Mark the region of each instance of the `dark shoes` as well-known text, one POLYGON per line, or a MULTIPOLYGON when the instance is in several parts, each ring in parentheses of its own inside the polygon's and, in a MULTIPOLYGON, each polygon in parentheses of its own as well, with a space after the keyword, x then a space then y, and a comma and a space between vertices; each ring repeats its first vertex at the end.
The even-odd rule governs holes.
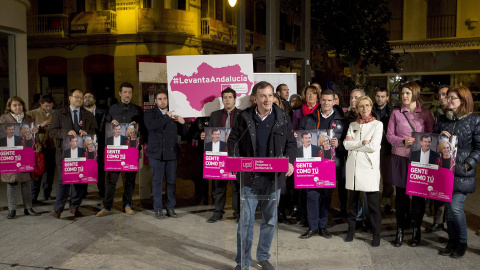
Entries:
POLYGON ((412 247, 416 247, 420 245, 421 237, 421 230, 418 226, 417 228, 413 228, 413 232, 412 239, 410 243, 411 248, 412 247))
POLYGON ((217 222, 217 221, 222 219, 223 217, 224 216, 220 216, 214 215, 208 219, 207 222, 208 223, 213 223, 217 222))
POLYGON ((456 258, 457 259, 463 257, 466 251, 467 247, 467 243, 459 243, 450 257, 452 258, 456 258))
POLYGON ((265 261, 261 261, 256 264, 260 267, 260 269, 270 270, 274 270, 274 268, 272 264, 267 260, 263 260, 265 261))
POLYGON ((393 214, 393 212, 390 205, 388 204, 386 204, 384 208, 384 213, 385 215, 389 215, 393 214))
POLYGON ((62 212, 58 210, 54 209, 53 211, 52 209, 51 216, 52 216, 58 219, 60 219, 61 215, 62 212))
POLYGON ((171 217, 172 218, 178 218, 178 216, 175 212, 174 209, 170 209, 172 210, 167 210, 167 216, 171 217))
POLYGON ((291 222, 284 213, 278 213, 278 223, 291 224, 291 222))
POLYGON ((344 240, 346 242, 352 242, 354 237, 355 232, 355 228, 351 228, 349 227, 347 235, 344 240))
POLYGON ((378 247, 380 244, 380 235, 374 235, 371 243, 372 247, 378 247))
POLYGON ((318 235, 328 239, 328 238, 332 238, 332 236, 328 231, 326 228, 322 228, 320 229, 319 227, 318 234, 318 235))
POLYGON ((438 231, 440 231, 444 230, 444 224, 442 223, 435 223, 430 227, 425 229, 426 232, 430 233, 438 231))
POLYGON ((298 237, 301 239, 305 239, 309 238, 318 234, 319 230, 312 230, 308 229, 305 233, 298 237))
POLYGON ((395 247, 399 247, 402 246, 403 242, 404 235, 404 231, 403 228, 397 228, 396 238, 395 239, 393 243, 393 244, 395 247))
POLYGON ((16 215, 16 210, 9 210, 8 212, 7 219, 13 219, 16 215))
POLYGON ((39 214, 35 212, 32 208, 27 208, 29 209, 24 209, 24 213, 25 215, 34 216, 39 216, 39 214))
POLYGON ((163 215, 163 211, 155 211, 155 217, 158 219, 164 219, 166 218, 164 214, 163 215))
POLYGON ((69 209, 69 212, 75 216, 76 217, 83 217, 84 215, 77 209, 69 209))
POLYGON ((444 249, 440 250, 438 254, 444 256, 448 256, 456 249, 459 244, 459 242, 455 240, 449 240, 446 247, 444 249))

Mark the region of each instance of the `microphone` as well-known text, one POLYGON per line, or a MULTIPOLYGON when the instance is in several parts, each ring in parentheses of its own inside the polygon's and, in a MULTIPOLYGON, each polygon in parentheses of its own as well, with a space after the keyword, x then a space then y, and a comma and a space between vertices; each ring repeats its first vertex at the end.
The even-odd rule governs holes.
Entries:
POLYGON ((249 131, 250 125, 251 124, 248 124, 246 129, 242 134, 237 141, 234 146, 234 157, 238 155, 235 154, 237 153, 236 150, 237 152, 237 147, 240 141, 245 134, 246 133, 249 131))

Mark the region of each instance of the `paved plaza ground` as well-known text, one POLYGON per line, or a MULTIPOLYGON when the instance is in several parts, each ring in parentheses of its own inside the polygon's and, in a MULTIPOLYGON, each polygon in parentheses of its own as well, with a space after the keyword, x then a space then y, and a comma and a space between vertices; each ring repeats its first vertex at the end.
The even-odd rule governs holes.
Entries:
MULTIPOLYGON (((96 185, 89 185, 89 194, 80 209, 85 216, 80 218, 75 218, 66 210, 59 221, 49 215, 55 201, 51 200, 33 207, 42 216, 36 217, 24 216, 22 204, 17 210, 17 217, 12 220, 7 220, 6 183, 0 183, 0 269, 195 269, 233 269, 235 265, 237 224, 232 215, 231 205, 228 201, 226 212, 223 220, 213 224, 205 222, 213 214, 214 205, 193 205, 180 197, 176 208, 179 218, 155 219, 153 213, 150 200, 140 201, 136 194, 134 205, 136 214, 129 216, 121 212, 121 193, 123 189, 121 179, 117 186, 117 194, 113 213, 101 218, 95 217, 95 213, 100 210, 96 185)), ((480 236, 475 235, 475 231, 480 228, 480 192, 467 195, 465 203, 467 217, 469 245, 466 255, 461 259, 454 259, 437 255, 438 250, 445 246, 447 239, 446 231, 427 234, 423 232, 421 246, 413 248, 405 244, 399 248, 393 247, 390 242, 394 240, 396 227, 394 215, 384 216, 382 221, 381 246, 374 248, 370 245, 371 235, 358 230, 353 242, 347 243, 343 242, 347 229, 347 224, 338 215, 337 202, 332 204, 333 227, 329 228, 334 237, 328 240, 318 236, 303 240, 297 237, 307 229, 302 227, 298 223, 291 225, 280 224, 278 234, 278 253, 274 251, 271 260, 273 264, 278 254, 278 269, 456 269, 478 269, 480 265, 480 236)), ((423 226, 430 226, 432 219, 427 209, 423 226)), ((258 240, 259 213, 257 213, 254 246, 258 240)), ((191 186, 179 184, 176 191, 178 195, 191 186)), ((407 231, 407 240, 411 240, 411 230, 407 231)), ((255 260, 250 269, 257 269, 255 260)), ((252 253, 254 260, 256 246, 252 253)), ((333 200, 338 201, 335 195, 333 200)))

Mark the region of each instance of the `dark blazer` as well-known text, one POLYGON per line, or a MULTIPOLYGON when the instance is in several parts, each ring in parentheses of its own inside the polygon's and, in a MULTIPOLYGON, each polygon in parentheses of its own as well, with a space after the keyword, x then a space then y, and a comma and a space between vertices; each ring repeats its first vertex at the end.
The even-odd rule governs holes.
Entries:
POLYGON ((130 123, 134 121, 139 124, 139 128, 140 134, 144 134, 145 128, 143 118, 144 115, 141 107, 132 103, 126 104, 120 102, 110 106, 103 120, 101 130, 105 130, 106 123, 110 123, 112 120, 116 120, 120 123, 130 123))
MULTIPOLYGON (((255 115, 256 106, 252 106, 241 112, 232 128, 227 144, 228 148, 228 153, 230 157, 255 157, 256 145, 256 132, 255 123, 253 119, 254 113, 255 115)), ((284 111, 274 104, 272 108, 274 111, 275 117, 275 121, 270 134, 268 150, 270 150, 268 154, 269 157, 288 157, 289 163, 294 164, 296 156, 296 151, 297 145, 289 118, 284 111)), ((284 172, 278 173, 278 188, 285 188, 286 176, 284 172)), ((246 176, 245 183, 252 183, 254 174, 250 173, 244 175, 246 176)), ((237 174, 237 181, 241 175, 237 174)))
MULTIPOLYGON (((50 137, 55 138, 56 140, 56 159, 57 165, 61 165, 63 157, 63 137, 68 135, 69 131, 73 130, 73 123, 69 104, 63 108, 55 111, 52 116, 49 133, 50 137)), ((86 131, 87 133, 91 135, 95 134, 95 130, 97 129, 97 125, 96 120, 93 114, 87 110, 82 107, 80 109, 81 118, 83 122, 82 130, 86 131)))
MULTIPOLYGON (((126 136, 120 135, 120 145, 127 145, 127 142, 128 138, 126 136)), ((106 138, 106 145, 114 145, 114 136, 113 136, 106 138)))
MULTIPOLYGON (((71 156, 71 148, 70 148, 66 150, 64 150, 63 154, 63 158, 70 158, 71 156)), ((83 157, 85 153, 86 150, 83 148, 77 147, 78 151, 78 152, 77 156, 79 157, 83 157)))
MULTIPOLYGON (((322 149, 320 147, 315 145, 311 145, 311 149, 312 153, 311 152, 311 157, 316 157, 318 156, 318 152, 322 149)), ((301 147, 297 148, 297 158, 303 158, 303 144, 301 147)))
POLYGON ((145 125, 148 131, 149 140, 146 155, 150 158, 155 158, 161 160, 174 160, 178 159, 180 150, 177 140, 177 135, 186 136, 186 123, 182 124, 175 121, 167 115, 163 115, 159 108, 157 107, 145 111, 145 125))
MULTIPOLYGON (((211 113, 209 127, 225 127, 222 122, 223 113, 224 109, 220 109, 211 113)), ((235 107, 232 111, 231 113, 233 113, 233 119, 231 122, 231 127, 233 127, 233 124, 236 123, 238 115, 241 113, 241 112, 242 111, 235 107)))
MULTIPOLYGON (((390 155, 392 151, 392 146, 388 141, 386 137, 386 132, 387 134, 389 120, 393 110, 393 107, 389 104, 391 103, 387 103, 386 106, 386 112, 383 118, 379 119, 378 118, 377 116, 377 120, 381 121, 383 124, 384 131, 383 133, 381 145, 381 154, 390 155)), ((375 102, 374 106, 373 111, 377 110, 378 105, 375 102)))
MULTIPOLYGON (((23 138, 19 136, 15 135, 14 136, 14 145, 17 146, 22 146, 22 144, 23 138)), ((7 146, 7 137, 5 137, 0 139, 0 146, 5 147, 7 146)))
MULTIPOLYGON (((220 146, 219 148, 220 152, 226 152, 227 150, 226 151, 227 146, 227 143, 223 141, 220 141, 220 146)), ((213 143, 214 142, 210 142, 205 144, 205 151, 212 151, 213 143)))
MULTIPOLYGON (((422 149, 415 151, 411 152, 410 157, 410 162, 420 162, 421 150, 422 149)), ((429 163, 430 164, 435 164, 437 158, 440 157, 440 154, 432 150, 430 150, 429 163)))

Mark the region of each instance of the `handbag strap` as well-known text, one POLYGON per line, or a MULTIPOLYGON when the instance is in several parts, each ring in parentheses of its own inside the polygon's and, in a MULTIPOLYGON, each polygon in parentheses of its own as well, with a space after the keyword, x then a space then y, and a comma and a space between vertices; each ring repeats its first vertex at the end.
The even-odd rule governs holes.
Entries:
POLYGON ((409 124, 413 131, 413 132, 417 132, 416 131, 414 127, 411 123, 407 116, 406 117, 406 112, 401 113, 403 114, 409 124))

